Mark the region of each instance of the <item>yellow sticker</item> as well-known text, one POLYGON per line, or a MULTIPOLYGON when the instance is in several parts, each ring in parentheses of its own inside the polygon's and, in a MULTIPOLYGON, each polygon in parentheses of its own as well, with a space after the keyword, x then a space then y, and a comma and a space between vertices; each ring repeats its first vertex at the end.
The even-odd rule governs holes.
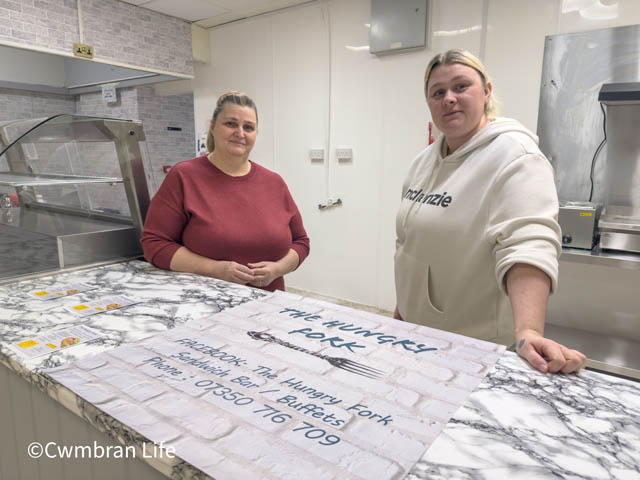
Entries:
POLYGON ((88 306, 84 305, 78 305, 74 307, 72 307, 72 308, 78 311, 84 310, 89 308, 88 306))
POLYGON ((56 295, 60 296, 64 296, 64 293, 57 292, 56 295))
POLYGON ((33 340, 28 340, 17 344, 20 347, 24 348, 28 348, 39 344, 37 342, 33 340))
POLYGON ((580 216, 593 216, 593 214, 589 212, 582 212, 581 211, 580 216))
POLYGON ((100 307, 95 307, 96 310, 103 311, 104 309, 100 307))
POLYGON ((45 345, 53 349, 59 348, 55 345, 51 344, 47 344, 45 345))
POLYGON ((38 296, 42 296, 47 295, 50 293, 46 291, 41 291, 39 292, 35 292, 34 294, 38 296))

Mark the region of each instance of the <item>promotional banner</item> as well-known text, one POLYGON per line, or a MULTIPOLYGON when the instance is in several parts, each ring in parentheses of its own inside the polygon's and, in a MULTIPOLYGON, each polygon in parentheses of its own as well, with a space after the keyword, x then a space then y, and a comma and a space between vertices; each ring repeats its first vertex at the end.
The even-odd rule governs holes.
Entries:
POLYGON ((401 479, 416 463, 460 405, 483 378, 505 349, 501 346, 377 315, 280 292, 131 344, 51 370, 47 374, 132 429, 218 480, 237 478, 401 479))

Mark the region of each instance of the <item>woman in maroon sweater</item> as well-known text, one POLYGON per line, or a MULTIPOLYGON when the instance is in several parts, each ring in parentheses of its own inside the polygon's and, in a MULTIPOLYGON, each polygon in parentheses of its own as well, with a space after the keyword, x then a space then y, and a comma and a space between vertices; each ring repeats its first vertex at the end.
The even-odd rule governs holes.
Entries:
POLYGON ((310 243, 297 207, 283 179, 277 174, 249 160, 249 155, 255 142, 257 131, 257 109, 252 99, 242 92, 229 92, 219 97, 214 111, 207 142, 209 154, 176 164, 170 171, 152 201, 146 219, 141 241, 146 260, 160 268, 205 275, 240 284, 247 284, 268 290, 284 290, 284 275, 296 269, 309 253, 310 243))

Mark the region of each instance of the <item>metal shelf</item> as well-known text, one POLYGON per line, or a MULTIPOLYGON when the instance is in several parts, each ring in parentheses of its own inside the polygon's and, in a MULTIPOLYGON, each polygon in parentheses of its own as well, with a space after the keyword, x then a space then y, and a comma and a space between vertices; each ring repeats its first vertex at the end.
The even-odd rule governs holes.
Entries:
POLYGON ((83 176, 51 174, 36 174, 7 172, 0 172, 0 185, 13 187, 34 186, 45 186, 67 184, 107 183, 123 183, 123 178, 83 176))
POLYGON ((587 367, 597 370, 632 378, 640 381, 640 341, 634 339, 617 337, 612 335, 590 332, 574 328, 555 325, 547 323, 545 327, 545 336, 582 352, 588 357, 587 367))
POLYGON ((640 270, 640 253, 621 252, 601 250, 597 247, 592 250, 586 250, 563 247, 560 261, 564 261, 604 266, 633 270, 640 270))

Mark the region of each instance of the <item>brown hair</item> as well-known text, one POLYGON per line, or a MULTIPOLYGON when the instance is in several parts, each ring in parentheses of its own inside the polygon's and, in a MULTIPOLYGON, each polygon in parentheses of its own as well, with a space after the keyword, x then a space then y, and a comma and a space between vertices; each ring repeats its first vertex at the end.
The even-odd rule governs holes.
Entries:
MULTIPOLYGON (((489 78, 485 68, 483 64, 476 56, 469 52, 461 49, 452 49, 445 52, 438 54, 431 59, 426 69, 424 79, 424 85, 425 97, 428 97, 427 87, 429 78, 433 70, 440 65, 448 65, 458 63, 472 68, 477 71, 481 78, 483 86, 486 89, 489 78)), ((485 113, 489 118, 498 115, 498 105, 493 93, 490 98, 484 109, 485 113)))
POLYGON ((216 102, 216 106, 213 113, 206 141, 207 150, 211 153, 213 152, 215 147, 214 140, 211 130, 224 106, 224 104, 229 103, 236 105, 252 108, 256 115, 256 123, 258 119, 258 112, 255 103, 251 97, 244 93, 239 91, 229 91, 219 96, 216 102))

